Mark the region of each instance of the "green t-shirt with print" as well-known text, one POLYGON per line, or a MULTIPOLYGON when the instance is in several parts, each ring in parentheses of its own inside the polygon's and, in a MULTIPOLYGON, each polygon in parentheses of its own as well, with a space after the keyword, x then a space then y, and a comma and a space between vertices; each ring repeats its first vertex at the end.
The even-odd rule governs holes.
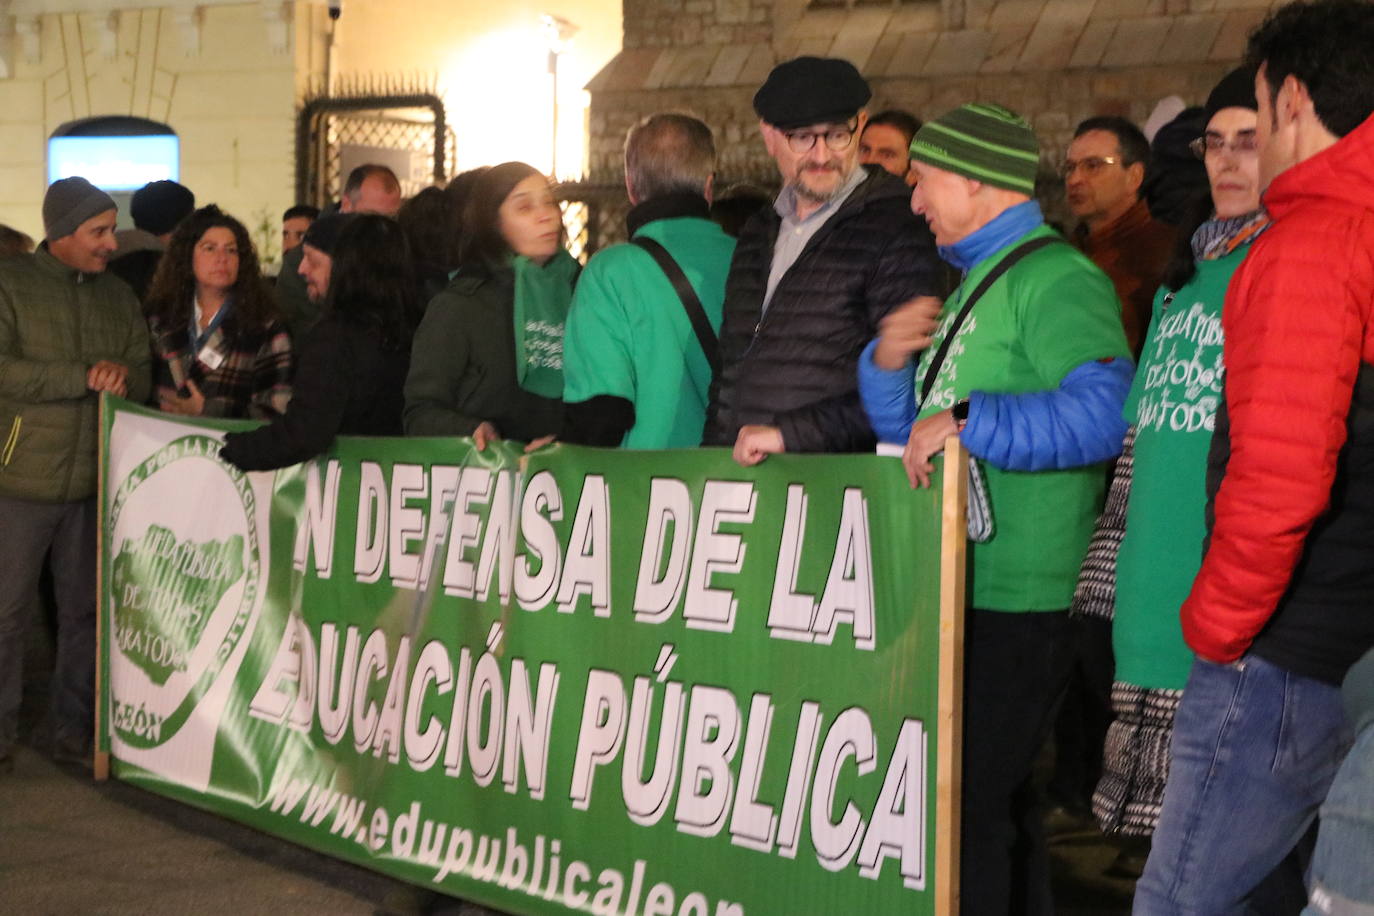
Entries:
MULTIPOLYGON (((920 414, 921 418, 947 408, 974 391, 1001 395, 1053 390, 1075 368, 1096 359, 1129 358, 1117 296, 1108 277, 1068 243, 1047 246, 1026 256, 993 284, 972 309, 951 346, 920 414)), ((996 531, 987 542, 972 545, 972 606, 996 611, 1050 611, 1067 609, 1105 487, 1105 467, 1101 464, 1066 470, 1027 472, 1005 471, 982 461, 996 531)), ((1043 225, 978 263, 947 302, 936 335, 918 365, 915 380, 918 398, 928 366, 968 294, 974 290, 989 270, 1018 244, 1039 237, 1059 237, 1043 225)))
MULTIPOLYGON (((602 250, 590 260, 577 285, 565 335, 565 400, 572 404, 606 394, 632 401, 636 419, 620 446, 638 449, 693 448, 701 443, 712 372, 678 294, 649 253, 631 244, 620 244, 602 250)), ((658 241, 674 258, 695 290, 713 330, 720 331, 726 278, 736 243, 713 222, 695 217, 679 217, 649 221, 635 233, 658 241)))
POLYGON ((1151 689, 1183 689, 1195 656, 1183 640, 1179 611, 1200 566, 1205 528, 1205 484, 1207 456, 1222 395, 1223 359, 1222 306, 1230 279, 1249 249, 1244 245, 1222 259, 1197 262, 1197 274, 1164 307, 1164 291, 1157 295, 1140 365, 1124 411, 1128 421, 1136 426, 1133 472, 1125 529, 1116 564, 1116 596, 1113 637, 1117 660, 1116 680, 1151 689))

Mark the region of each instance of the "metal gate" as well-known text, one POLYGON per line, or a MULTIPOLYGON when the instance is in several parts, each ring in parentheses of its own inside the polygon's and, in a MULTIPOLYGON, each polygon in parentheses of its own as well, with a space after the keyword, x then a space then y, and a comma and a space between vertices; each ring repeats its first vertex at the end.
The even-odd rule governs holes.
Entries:
POLYGON ((350 94, 317 97, 307 101, 298 115, 297 130, 296 194, 298 201, 322 207, 338 199, 348 172, 357 165, 376 162, 391 167, 400 181, 403 196, 409 197, 428 185, 444 185, 456 153, 456 137, 448 126, 443 102, 435 93, 426 93, 350 94))

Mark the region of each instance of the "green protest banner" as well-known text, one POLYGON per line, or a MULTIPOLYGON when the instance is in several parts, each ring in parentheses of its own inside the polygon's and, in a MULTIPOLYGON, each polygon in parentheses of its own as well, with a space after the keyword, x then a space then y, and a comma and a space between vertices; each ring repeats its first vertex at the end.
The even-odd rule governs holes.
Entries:
POLYGON ((823 912, 953 913, 956 839, 958 678, 964 543, 959 487, 911 490, 897 461, 873 456, 778 456, 743 470, 721 449, 648 453, 552 446, 527 457, 503 442, 478 453, 468 440, 341 439, 320 459, 279 472, 242 474, 216 457, 225 423, 186 422, 107 399, 103 425, 100 747, 116 777, 417 884, 517 913, 736 914, 823 912))

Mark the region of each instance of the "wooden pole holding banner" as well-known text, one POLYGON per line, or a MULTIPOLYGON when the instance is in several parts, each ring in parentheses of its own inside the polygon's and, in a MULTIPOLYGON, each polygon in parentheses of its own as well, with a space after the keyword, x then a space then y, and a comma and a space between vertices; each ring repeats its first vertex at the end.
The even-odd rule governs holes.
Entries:
POLYGON ((959 916, 960 817, 963 705, 963 664, 967 538, 968 470, 969 456, 957 436, 948 439, 944 450, 940 578, 939 673, 937 714, 938 720, 935 874, 935 912, 941 916, 959 916))
POLYGON ((99 403, 98 426, 97 518, 96 587, 97 604, 95 650, 96 654, 93 693, 93 748, 92 770, 95 781, 102 782, 108 780, 110 771, 109 752, 101 747, 104 695, 102 687, 104 676, 104 652, 106 605, 104 598, 104 543, 106 495, 105 426, 108 394, 101 394, 99 403))

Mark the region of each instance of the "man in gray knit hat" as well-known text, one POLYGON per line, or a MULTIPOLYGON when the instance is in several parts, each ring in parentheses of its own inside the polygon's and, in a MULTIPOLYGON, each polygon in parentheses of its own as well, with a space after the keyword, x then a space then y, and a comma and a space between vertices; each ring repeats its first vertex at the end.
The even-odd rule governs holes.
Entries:
POLYGON ((127 285, 104 272, 115 246, 116 205, 110 197, 81 177, 55 181, 43 199, 45 239, 36 252, 0 260, 0 581, 6 585, 0 592, 0 774, 12 768, 20 695, 24 635, 38 605, 37 586, 44 558, 50 555, 56 587, 58 638, 49 714, 55 757, 77 759, 88 755, 92 733, 95 614, 96 500, 98 398, 103 391, 141 401, 147 397, 150 384, 149 335, 137 300, 127 285))

